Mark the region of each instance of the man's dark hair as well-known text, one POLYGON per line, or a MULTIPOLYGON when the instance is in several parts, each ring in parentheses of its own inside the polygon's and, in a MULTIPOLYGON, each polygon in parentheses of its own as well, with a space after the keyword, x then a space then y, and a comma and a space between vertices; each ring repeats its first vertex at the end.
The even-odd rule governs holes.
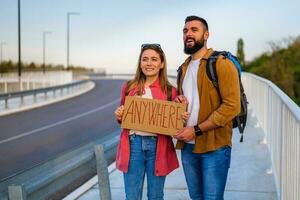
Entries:
POLYGON ((203 24, 207 31, 210 30, 208 28, 208 24, 206 20, 200 17, 192 15, 193 16, 187 16, 185 20, 185 23, 196 20, 201 22, 203 24))

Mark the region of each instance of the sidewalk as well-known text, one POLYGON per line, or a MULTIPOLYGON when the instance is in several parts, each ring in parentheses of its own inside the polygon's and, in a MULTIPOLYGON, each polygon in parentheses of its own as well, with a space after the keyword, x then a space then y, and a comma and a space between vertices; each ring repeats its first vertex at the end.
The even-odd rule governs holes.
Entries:
MULTIPOLYGON (((262 130, 258 125, 255 117, 250 110, 249 115, 248 122, 244 137, 244 143, 239 143, 240 136, 238 132, 234 132, 231 167, 229 171, 225 194, 225 200, 276 200, 276 192, 273 174, 270 171, 271 163, 267 145, 261 143, 264 135, 262 130)), ((176 170, 167 176, 165 186, 165 200, 188 200, 189 196, 181 164, 180 162, 180 168, 176 170)), ((124 199, 124 192, 123 177, 122 173, 117 170, 113 169, 110 175, 110 181, 112 197, 113 200, 120 200, 124 199)), ((94 183, 94 185, 87 191, 81 193, 79 197, 74 199, 85 200, 92 200, 99 199, 99 192, 98 185, 94 183)), ((143 199, 147 199, 146 195, 147 193, 146 189, 147 185, 145 180, 143 196, 143 199)), ((178 158, 180 159, 180 151, 177 151, 178 158)))

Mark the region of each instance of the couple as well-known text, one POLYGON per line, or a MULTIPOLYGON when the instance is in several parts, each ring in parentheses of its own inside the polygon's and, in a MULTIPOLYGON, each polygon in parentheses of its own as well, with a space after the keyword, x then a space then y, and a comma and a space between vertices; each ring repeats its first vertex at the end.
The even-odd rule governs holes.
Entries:
MULTIPOLYGON (((221 101, 216 90, 206 74, 206 61, 213 51, 212 49, 207 49, 207 42, 209 35, 207 22, 202 18, 195 16, 187 16, 183 30, 184 52, 190 56, 182 65, 182 75, 176 79, 178 91, 168 83, 165 55, 159 44, 148 44, 142 45, 136 73, 134 79, 123 85, 121 101, 121 106, 116 109, 115 114, 116 119, 121 122, 124 106, 125 96, 140 96, 144 98, 167 100, 167 94, 171 92, 173 101, 187 104, 188 112, 182 113, 182 118, 186 123, 186 127, 178 131, 173 137, 177 139, 176 149, 181 149, 182 163, 190 197, 194 200, 222 200, 225 188, 228 170, 230 165, 232 129, 232 120, 240 111, 239 77, 234 65, 228 59, 218 58, 217 63, 217 71, 221 97, 221 101)), ((117 152, 116 163, 118 169, 124 172, 124 177, 126 200, 141 200, 145 174, 147 175, 147 193, 148 199, 163 200, 165 177, 179 166, 172 140, 170 136, 133 130, 124 129, 121 134, 117 152)))

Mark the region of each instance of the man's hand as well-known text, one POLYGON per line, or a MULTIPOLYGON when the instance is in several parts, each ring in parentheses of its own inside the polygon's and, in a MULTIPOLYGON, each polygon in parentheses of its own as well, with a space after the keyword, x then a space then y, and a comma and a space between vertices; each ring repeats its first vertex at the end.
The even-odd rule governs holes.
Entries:
POLYGON ((187 103, 189 103, 186 97, 182 95, 178 95, 173 101, 177 103, 189 104, 187 103))
POLYGON ((195 134, 194 127, 184 127, 184 128, 176 132, 174 136, 173 137, 179 140, 181 140, 185 142, 188 142, 194 139, 195 138, 195 134))

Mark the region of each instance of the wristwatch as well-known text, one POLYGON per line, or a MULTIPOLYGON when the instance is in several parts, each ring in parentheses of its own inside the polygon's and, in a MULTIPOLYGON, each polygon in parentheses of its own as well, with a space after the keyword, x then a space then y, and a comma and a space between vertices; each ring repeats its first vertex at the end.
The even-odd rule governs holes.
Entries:
POLYGON ((194 127, 195 135, 197 136, 201 136, 203 133, 201 129, 200 129, 198 125, 195 125, 194 127))

